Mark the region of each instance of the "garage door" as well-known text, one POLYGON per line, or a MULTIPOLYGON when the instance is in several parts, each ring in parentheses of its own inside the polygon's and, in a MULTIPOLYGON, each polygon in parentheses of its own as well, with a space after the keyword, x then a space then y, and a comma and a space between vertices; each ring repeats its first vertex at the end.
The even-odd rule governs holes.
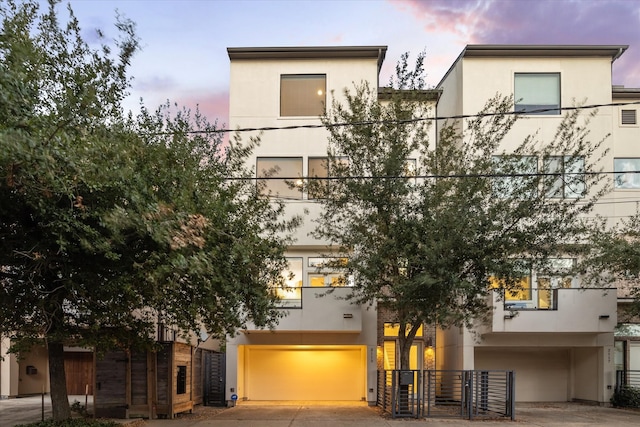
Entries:
POLYGON ((245 369, 246 395, 249 400, 360 400, 366 396, 366 347, 362 346, 275 346, 271 347, 247 346, 245 350, 245 369))
POLYGON ((562 402, 567 401, 567 395, 569 380, 569 351, 565 349, 537 349, 529 348, 520 350, 510 349, 499 349, 475 348, 475 369, 482 370, 514 370, 516 374, 516 389, 515 394, 517 402, 530 402, 543 401, 562 402))

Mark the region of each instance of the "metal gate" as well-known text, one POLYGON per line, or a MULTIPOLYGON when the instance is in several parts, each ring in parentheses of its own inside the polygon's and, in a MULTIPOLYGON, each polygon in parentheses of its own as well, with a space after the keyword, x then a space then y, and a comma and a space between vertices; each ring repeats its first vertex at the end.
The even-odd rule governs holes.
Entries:
POLYGON ((378 405, 394 418, 405 417, 444 417, 474 419, 481 418, 508 417, 514 420, 515 394, 515 375, 513 371, 434 370, 418 371, 395 371, 379 371, 378 384, 378 405))
POLYGON ((205 406, 226 406, 225 391, 225 354, 217 352, 207 351, 204 354, 204 392, 203 401, 205 406))

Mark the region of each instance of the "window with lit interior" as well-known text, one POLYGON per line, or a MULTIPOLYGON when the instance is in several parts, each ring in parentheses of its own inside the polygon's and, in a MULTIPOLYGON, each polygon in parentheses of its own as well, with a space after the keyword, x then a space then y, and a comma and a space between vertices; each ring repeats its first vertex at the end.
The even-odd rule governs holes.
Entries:
POLYGON ((323 114, 326 101, 326 75, 322 74, 287 74, 281 75, 280 98, 280 117, 319 116, 323 114))
POLYGON ((284 271, 282 271, 283 283, 280 285, 272 286, 272 290, 279 300, 279 306, 285 308, 300 308, 302 305, 303 268, 303 258, 287 258, 288 264, 284 271))
POLYGON ((258 157, 256 164, 258 183, 262 194, 266 196, 277 197, 289 199, 301 199, 302 195, 303 181, 302 177, 303 161, 301 157, 282 157, 278 158, 274 157, 258 157))

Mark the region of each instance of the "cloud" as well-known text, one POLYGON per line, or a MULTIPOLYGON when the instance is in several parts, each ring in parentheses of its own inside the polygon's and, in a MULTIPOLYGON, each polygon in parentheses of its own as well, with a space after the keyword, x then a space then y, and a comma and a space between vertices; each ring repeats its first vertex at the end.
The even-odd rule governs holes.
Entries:
POLYGON ((448 33, 454 36, 464 44, 587 44, 630 45, 631 47, 614 67, 614 82, 636 87, 640 86, 640 2, 624 0, 539 0, 535 1, 497 0, 402 0, 393 2, 400 10, 409 12, 414 18, 422 23, 425 33, 448 33))

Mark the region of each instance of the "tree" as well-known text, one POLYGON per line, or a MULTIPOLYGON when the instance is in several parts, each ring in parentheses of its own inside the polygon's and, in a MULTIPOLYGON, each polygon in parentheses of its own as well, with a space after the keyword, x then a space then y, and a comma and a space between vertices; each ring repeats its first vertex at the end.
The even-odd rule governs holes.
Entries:
POLYGON ((610 287, 613 282, 617 285, 618 291, 634 301, 623 310, 619 310, 618 317, 619 324, 625 321, 624 314, 628 318, 637 318, 640 314, 640 289, 637 285, 640 281, 640 210, 633 215, 621 220, 613 226, 604 218, 600 218, 595 232, 591 234, 590 245, 591 249, 588 254, 585 271, 586 278, 593 286, 604 287, 610 287))
POLYGON ((497 95, 473 118, 451 121, 443 125, 436 143, 430 140, 429 91, 424 90, 423 54, 418 56, 415 67, 411 70, 406 53, 396 67, 396 75, 381 93, 365 82, 344 91, 344 102, 334 101, 322 119, 329 132, 328 159, 332 179, 321 182, 312 180, 309 185, 323 192, 323 212, 318 220, 316 235, 329 240, 336 251, 347 259, 346 271, 354 276, 354 286, 349 298, 357 304, 376 302, 394 311, 398 323, 401 369, 409 369, 409 351, 418 329, 425 323, 441 327, 468 326, 489 312, 488 299, 497 285, 507 292, 518 292, 524 270, 543 266, 550 258, 579 252, 590 225, 580 220, 603 192, 599 175, 580 173, 594 170, 603 153, 601 141, 589 142, 588 120, 575 111, 566 114, 552 141, 538 141, 535 136, 526 137, 513 151, 504 152, 503 143, 520 117, 513 114, 513 99, 497 95), (559 153, 566 162, 563 175, 552 160, 559 153), (416 159, 416 168, 408 167, 408 159, 416 159))
POLYGON ((260 197, 245 162, 257 140, 236 143, 226 151, 218 129, 199 114, 164 105, 152 113, 144 108, 137 117, 123 114, 121 105, 129 87, 128 66, 139 45, 132 22, 120 19, 116 25, 120 35, 113 49, 101 33, 103 46, 93 50, 81 37, 79 24, 70 7, 67 24, 59 24, 54 0, 41 16, 36 2, 8 2, 1 4, 2 30, 0 37, 0 273, 0 337, 11 339, 12 351, 21 353, 42 342, 48 350, 53 417, 58 420, 70 417, 65 380, 63 346, 69 344, 101 348, 151 346, 157 321, 176 327, 187 333, 205 329, 213 336, 232 334, 249 321, 265 327, 274 325, 280 315, 268 286, 281 280, 287 235, 298 219, 283 220, 281 205, 260 197))

